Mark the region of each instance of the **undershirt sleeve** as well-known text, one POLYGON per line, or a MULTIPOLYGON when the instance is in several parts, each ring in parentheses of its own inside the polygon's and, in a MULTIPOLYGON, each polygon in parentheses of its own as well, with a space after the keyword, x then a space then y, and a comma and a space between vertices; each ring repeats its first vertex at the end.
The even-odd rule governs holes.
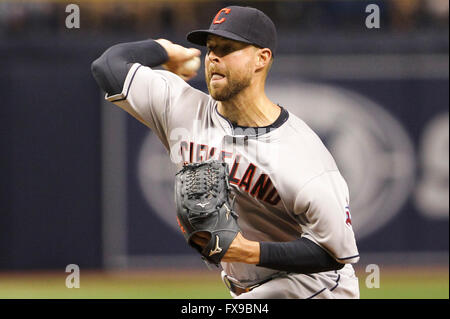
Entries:
POLYGON ((284 271, 307 274, 310 273, 315 273, 340 269, 344 267, 344 264, 338 262, 320 246, 305 238, 301 238, 296 240, 288 242, 260 242, 260 262, 258 266, 284 271))
POLYGON ((138 63, 144 66, 155 67, 164 63, 169 59, 166 50, 157 42, 149 38, 148 40, 118 44, 113 46, 108 49, 97 59, 92 63, 91 68, 93 76, 100 87, 109 95, 119 94, 123 88, 125 80, 130 69, 134 63, 138 63))

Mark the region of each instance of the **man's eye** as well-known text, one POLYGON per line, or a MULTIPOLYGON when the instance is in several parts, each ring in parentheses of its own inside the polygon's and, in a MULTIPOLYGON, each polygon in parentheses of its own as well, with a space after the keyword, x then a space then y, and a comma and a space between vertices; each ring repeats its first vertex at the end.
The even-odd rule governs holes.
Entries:
POLYGON ((222 50, 224 53, 228 53, 231 52, 232 48, 229 46, 224 46, 222 50))
POLYGON ((208 46, 206 47, 207 51, 207 55, 208 54, 212 51, 216 54, 224 56, 234 51, 234 49, 233 47, 229 45, 224 45, 226 46, 208 46))

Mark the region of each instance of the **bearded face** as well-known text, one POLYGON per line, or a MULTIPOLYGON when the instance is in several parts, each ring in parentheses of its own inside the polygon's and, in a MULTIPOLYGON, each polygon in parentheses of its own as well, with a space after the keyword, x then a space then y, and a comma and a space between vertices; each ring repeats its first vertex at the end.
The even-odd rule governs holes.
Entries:
POLYGON ((213 66, 208 70, 204 72, 206 72, 205 76, 207 83, 208 90, 210 94, 215 100, 220 101, 225 101, 229 100, 238 94, 244 89, 251 85, 252 73, 251 69, 248 65, 243 69, 239 69, 231 68, 224 70, 218 70, 213 66))
POLYGON ((231 99, 245 89, 250 86, 253 74, 251 55, 251 50, 247 44, 214 36, 210 36, 207 43, 208 52, 205 58, 205 78, 209 93, 216 101, 226 101, 231 99))

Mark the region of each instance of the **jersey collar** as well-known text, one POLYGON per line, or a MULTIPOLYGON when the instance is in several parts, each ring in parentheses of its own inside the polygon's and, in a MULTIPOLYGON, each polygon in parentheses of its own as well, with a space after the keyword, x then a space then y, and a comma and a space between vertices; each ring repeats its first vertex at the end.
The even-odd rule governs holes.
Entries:
POLYGON ((229 120, 220 114, 217 109, 217 102, 214 107, 216 114, 221 118, 228 122, 229 125, 233 132, 233 135, 240 135, 240 136, 244 135, 250 137, 257 137, 270 132, 281 126, 288 120, 289 116, 289 112, 284 108, 278 104, 277 104, 281 109, 280 115, 278 117, 272 124, 266 126, 260 127, 252 127, 240 126, 233 123, 229 120))

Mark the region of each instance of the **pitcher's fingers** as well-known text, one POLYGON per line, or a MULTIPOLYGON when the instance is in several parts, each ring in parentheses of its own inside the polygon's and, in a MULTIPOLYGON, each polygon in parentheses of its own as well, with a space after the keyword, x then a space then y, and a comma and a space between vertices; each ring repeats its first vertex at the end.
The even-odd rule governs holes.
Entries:
POLYGON ((211 237, 209 233, 205 231, 199 231, 201 232, 197 232, 195 235, 195 236, 199 236, 201 238, 207 239, 209 242, 210 237, 211 237))
POLYGON ((195 75, 196 77, 198 73, 196 72, 188 74, 180 74, 180 77, 187 82, 188 81, 195 77, 195 75))
POLYGON ((200 56, 201 55, 201 51, 199 49, 193 48, 189 48, 190 52, 191 50, 192 56, 192 57, 196 56, 200 56))
POLYGON ((192 241, 196 244, 202 247, 206 246, 209 242, 209 239, 201 237, 196 234, 192 237, 192 241))
POLYGON ((185 49, 183 54, 183 58, 182 61, 189 60, 193 58, 194 57, 199 56, 201 55, 201 51, 197 49, 193 48, 183 48, 185 49))

